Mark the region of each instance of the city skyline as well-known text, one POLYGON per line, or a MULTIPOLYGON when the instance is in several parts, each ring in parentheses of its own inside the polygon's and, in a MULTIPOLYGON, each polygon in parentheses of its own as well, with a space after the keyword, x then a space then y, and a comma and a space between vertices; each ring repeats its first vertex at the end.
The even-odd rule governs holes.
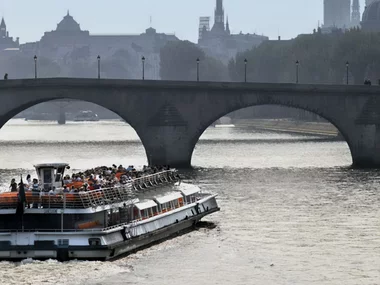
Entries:
MULTIPOLYGON (((93 34, 140 34, 151 25, 159 32, 168 33, 173 33, 182 40, 189 40, 197 43, 199 19, 200 16, 213 16, 215 5, 215 0, 194 0, 190 2, 180 3, 174 0, 165 0, 158 3, 152 3, 148 0, 143 0, 138 3, 124 0, 113 0, 111 5, 98 0, 93 1, 91 5, 73 0, 68 0, 63 3, 56 1, 48 1, 38 0, 28 3, 20 3, 26 1, 16 0, 10 3, 4 0, 0 2, 0 15, 4 16, 11 37, 20 37, 20 43, 38 41, 44 33, 55 29, 57 24, 69 10, 71 14, 81 26, 82 30, 88 30, 93 34), (29 29, 24 29, 26 24, 29 29)), ((280 36, 284 39, 295 38, 298 34, 309 33, 318 26, 318 21, 322 26, 323 20, 323 0, 309 0, 306 8, 303 0, 292 0, 290 4, 280 0, 274 0, 270 3, 250 0, 224 0, 225 13, 229 20, 232 33, 252 33, 267 35, 271 40, 280 36)), ((361 0, 361 13, 364 9, 365 1, 361 0)))

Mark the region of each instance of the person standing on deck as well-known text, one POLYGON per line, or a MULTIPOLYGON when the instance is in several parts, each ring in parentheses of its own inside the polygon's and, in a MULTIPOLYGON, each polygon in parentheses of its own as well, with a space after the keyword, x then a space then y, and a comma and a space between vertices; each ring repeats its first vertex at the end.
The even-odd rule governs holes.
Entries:
POLYGON ((12 193, 13 192, 18 192, 18 186, 14 178, 11 180, 11 182, 10 187, 9 187, 12 193))

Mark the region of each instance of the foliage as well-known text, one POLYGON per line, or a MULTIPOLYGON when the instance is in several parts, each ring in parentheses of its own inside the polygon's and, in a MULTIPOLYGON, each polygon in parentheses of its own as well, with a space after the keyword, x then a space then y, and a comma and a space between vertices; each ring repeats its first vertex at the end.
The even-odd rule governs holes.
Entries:
POLYGON ((202 50, 194 44, 188 41, 178 41, 174 42, 168 42, 160 51, 160 57, 161 61, 160 66, 160 77, 164 80, 196 80, 197 76, 197 59, 199 59, 199 72, 200 80, 207 81, 219 81, 228 80, 228 74, 227 67, 219 60, 206 56, 202 50))
POLYGON ((228 68, 229 74, 232 80, 241 80, 244 76, 244 59, 248 59, 247 74, 248 81, 263 82, 295 82, 296 78, 296 61, 299 60, 299 81, 302 83, 320 83, 341 84, 346 82, 346 62, 349 61, 349 79, 351 83, 360 84, 367 78, 374 82, 380 78, 380 71, 378 67, 380 64, 380 33, 365 33, 358 29, 353 29, 344 33, 337 31, 331 34, 323 34, 319 31, 310 35, 301 35, 292 40, 286 41, 268 41, 253 49, 237 55, 235 59, 230 62, 228 68))

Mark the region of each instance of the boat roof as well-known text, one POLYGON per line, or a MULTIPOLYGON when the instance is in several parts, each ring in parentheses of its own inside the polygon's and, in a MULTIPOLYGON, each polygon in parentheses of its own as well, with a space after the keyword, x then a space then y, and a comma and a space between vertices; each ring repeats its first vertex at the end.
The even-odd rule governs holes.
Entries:
POLYGON ((184 196, 188 196, 193 194, 198 193, 201 191, 199 187, 195 185, 189 184, 182 184, 177 188, 179 188, 178 191, 180 191, 184 196))
POLYGON ((155 202, 152 200, 148 200, 144 202, 136 203, 135 206, 140 210, 142 210, 152 208, 157 206, 156 202, 155 202))
POLYGON ((182 194, 178 192, 176 192, 163 196, 154 198, 159 204, 163 204, 171 201, 176 200, 180 198, 183 198, 182 194))
POLYGON ((45 168, 47 167, 52 168, 56 168, 69 166, 69 164, 65 163, 44 163, 42 164, 37 164, 33 166, 36 168, 45 168))

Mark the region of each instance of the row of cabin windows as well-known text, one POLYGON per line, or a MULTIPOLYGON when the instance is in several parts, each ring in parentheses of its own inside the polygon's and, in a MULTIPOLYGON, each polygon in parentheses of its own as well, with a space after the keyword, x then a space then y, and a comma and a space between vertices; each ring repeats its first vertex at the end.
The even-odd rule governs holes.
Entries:
MULTIPOLYGON (((136 216, 133 218, 137 219, 141 219, 140 218, 144 219, 149 218, 155 216, 161 212, 167 212, 183 206, 184 204, 184 199, 180 198, 179 199, 167 202, 154 207, 142 210, 141 209, 139 214, 137 209, 136 207, 134 215, 136 216)), ((186 196, 185 200, 187 205, 188 204, 195 203, 197 199, 195 194, 187 196, 186 196)))

